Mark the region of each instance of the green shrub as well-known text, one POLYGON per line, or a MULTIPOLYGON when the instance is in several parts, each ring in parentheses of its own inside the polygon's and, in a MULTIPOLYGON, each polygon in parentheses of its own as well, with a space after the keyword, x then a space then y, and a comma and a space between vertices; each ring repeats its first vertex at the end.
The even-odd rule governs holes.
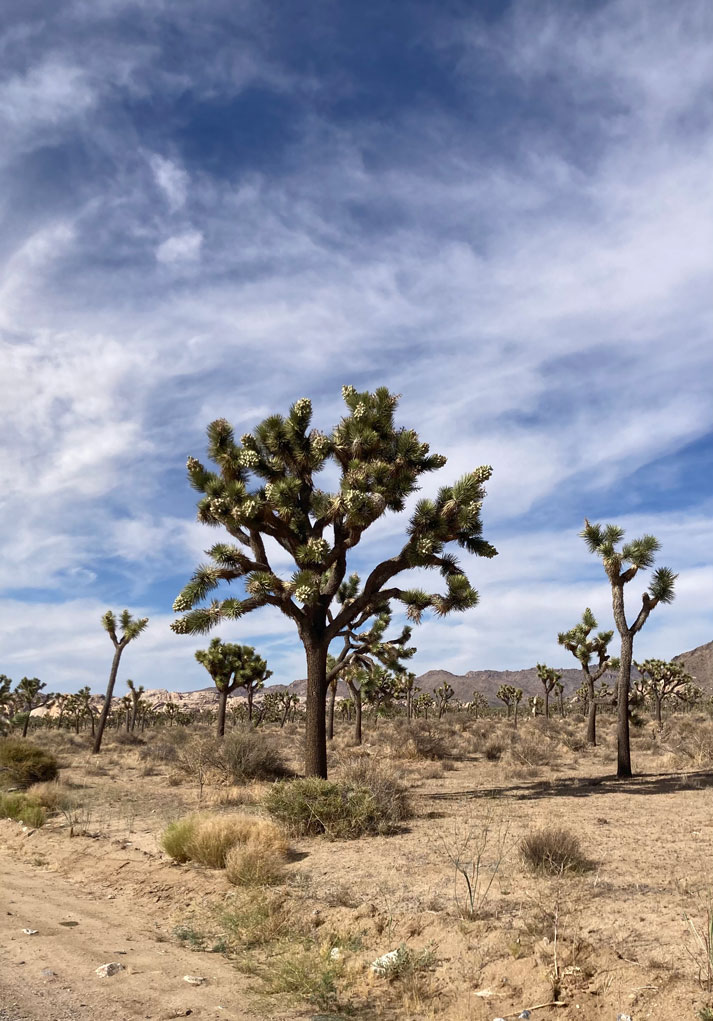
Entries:
POLYGON ((391 750, 395 757, 412 760, 442 760, 448 758, 452 753, 452 740, 448 742, 443 726, 437 722, 413 720, 410 725, 403 722, 395 726, 391 750))
POLYGON ((42 827, 46 820, 46 814, 44 808, 23 794, 1 794, 0 799, 0 818, 9 818, 23 823, 34 828, 42 827))
POLYGON ((568 872, 581 873, 592 869, 595 865, 582 851, 578 837, 569 830, 559 827, 547 827, 526 835, 523 839, 520 846, 521 853, 525 861, 533 870, 552 875, 556 875, 568 872))
POLYGON ((266 796, 264 803, 266 808, 292 832, 300 835, 323 834, 332 839, 345 839, 356 838, 367 833, 388 833, 394 830, 397 822, 406 817, 408 809, 404 790, 396 794, 392 783, 377 780, 372 766, 372 778, 357 765, 351 767, 352 777, 339 782, 310 777, 274 784, 266 796))
POLYGON ((37 782, 53 780, 58 776, 58 763, 56 758, 51 754, 23 739, 7 739, 0 739, 0 779, 9 780, 10 785, 28 786, 37 782))

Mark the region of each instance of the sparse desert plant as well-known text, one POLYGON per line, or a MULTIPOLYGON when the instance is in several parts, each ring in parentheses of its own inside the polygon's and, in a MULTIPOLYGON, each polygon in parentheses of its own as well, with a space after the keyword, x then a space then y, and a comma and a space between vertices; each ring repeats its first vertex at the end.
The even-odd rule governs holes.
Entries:
POLYGON ((303 934, 300 929, 295 927, 288 904, 282 895, 268 891, 249 891, 249 898, 224 912, 221 917, 222 923, 227 933, 234 943, 242 950, 267 946, 289 935, 298 937, 303 934))
POLYGON ((368 790, 374 802, 376 812, 380 819, 381 832, 385 832, 391 825, 395 826, 410 816, 411 812, 407 789, 402 781, 400 773, 383 761, 362 757, 347 762, 342 769, 340 780, 353 789, 364 789, 368 790))
MULTIPOLYGON (((254 860, 261 849, 273 856, 273 870, 275 856, 280 855, 284 861, 287 848, 284 837, 279 829, 273 823, 255 816, 238 814, 234 815, 193 815, 172 822, 163 833, 161 840, 162 848, 179 863, 191 861, 216 869, 226 868, 228 855, 232 848, 251 847, 251 854, 246 856, 242 869, 247 885, 250 873, 257 877, 258 867, 254 860)), ((237 854, 233 859, 231 870, 237 880, 242 870, 237 854)))
POLYGON ((460 914, 472 919, 481 917, 494 880, 498 874, 506 853, 509 830, 508 820, 504 818, 498 806, 488 802, 478 814, 469 814, 464 820, 455 819, 452 832, 442 833, 440 838, 442 849, 455 870, 455 881, 454 894, 456 905, 460 914), (460 892, 464 885, 465 895, 460 892))
POLYGON ((579 839, 574 833, 562 827, 550 826, 528 833, 521 842, 520 849, 524 861, 535 871, 551 875, 570 873, 582 873, 593 869, 593 863, 582 851, 579 839))
POLYGON ((315 777, 308 777, 274 784, 263 801, 267 810, 293 833, 304 835, 323 834, 332 839, 351 839, 370 833, 392 833, 407 810, 405 798, 393 796, 393 790, 387 799, 383 800, 383 788, 379 789, 380 782, 371 788, 368 780, 334 782, 315 777))
POLYGON ((11 785, 26 786, 42 781, 54 780, 58 774, 58 762, 55 756, 34 745, 30 744, 26 741, 7 738, 0 740, 0 779, 9 780, 11 785))
POLYGON ((375 973, 390 981, 402 980, 420 972, 433 970, 438 962, 434 945, 430 945, 419 950, 413 949, 402 942, 397 949, 375 962, 372 967, 375 973))
POLYGON ((509 748, 509 757, 516 764, 527 766, 538 766, 549 765, 557 761, 558 755, 555 743, 547 739, 545 735, 539 734, 525 734, 512 742, 509 748))
POLYGON ((703 911, 703 921, 697 925, 688 914, 683 913, 693 937, 693 946, 687 949, 697 968, 699 984, 708 992, 713 992, 713 895, 710 890, 703 911))

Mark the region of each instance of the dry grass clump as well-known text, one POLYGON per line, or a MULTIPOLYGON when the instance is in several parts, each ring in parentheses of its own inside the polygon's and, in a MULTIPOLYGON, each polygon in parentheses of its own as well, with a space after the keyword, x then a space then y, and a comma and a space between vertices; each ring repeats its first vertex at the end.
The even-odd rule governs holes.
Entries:
POLYGON ((483 750, 483 754, 488 761, 499 761, 508 746, 506 741, 499 735, 495 734, 485 744, 483 750))
POLYGON ((121 730, 114 733, 112 743, 123 746, 134 747, 139 747, 147 745, 145 739, 135 733, 125 730, 121 730))
POLYGON ((173 763, 177 761, 178 755, 178 750, 175 743, 171 741, 159 738, 141 748, 138 754, 141 761, 152 763, 163 764, 173 763))
POLYGON ((226 869, 231 882, 242 885, 259 885, 278 881, 287 851, 285 839, 278 827, 268 820, 243 814, 219 816, 193 815, 177 820, 170 824, 162 835, 161 844, 166 853, 180 863, 191 861, 216 869, 226 869))
POLYGON ((583 873, 592 869, 595 865, 582 851, 579 839, 575 834, 565 828, 550 826, 527 834, 521 842, 520 849, 523 859, 534 871, 552 875, 559 875, 565 873, 583 873))
POLYGON ((28 786, 36 782, 54 780, 58 773, 58 762, 54 755, 22 739, 5 738, 0 740, 0 779, 9 781, 10 785, 28 786))
POLYGON ((303 835, 323 834, 332 839, 352 839, 370 833, 386 834, 394 831, 399 823, 410 814, 406 790, 395 772, 382 765, 366 760, 358 760, 344 768, 342 780, 332 781, 310 777, 274 784, 266 796, 264 804, 268 811, 296 834, 303 835))
POLYGON ((36 828, 42 827, 46 820, 46 814, 44 808, 24 794, 10 793, 12 794, 0 794, 0 818, 8 818, 36 828))
POLYGON ((61 811, 72 804, 73 800, 67 787, 56 780, 34 784, 27 791, 28 797, 36 803, 49 811, 61 811))

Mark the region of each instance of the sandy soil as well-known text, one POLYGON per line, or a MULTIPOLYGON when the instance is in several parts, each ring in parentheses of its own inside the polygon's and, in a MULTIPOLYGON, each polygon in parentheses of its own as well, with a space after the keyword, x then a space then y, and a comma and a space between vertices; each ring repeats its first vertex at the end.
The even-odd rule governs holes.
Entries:
MULTIPOLYGON (((699 984, 699 958, 685 914, 701 927, 713 881, 712 771, 674 769, 667 749, 639 750, 634 760, 641 775, 626 783, 611 779, 612 748, 573 753, 560 746, 555 763, 525 770, 464 752, 444 774, 430 764, 393 762, 413 788, 414 816, 398 835, 331 843, 321 838, 294 840, 287 882, 277 894, 329 944, 349 946, 343 953, 351 981, 342 1004, 358 1018, 443 1019, 450 1021, 492 1021, 551 1001, 554 970, 559 976, 563 1006, 536 1010, 532 1021, 587 1019, 613 1021, 621 1011, 636 1020, 691 1021, 711 998, 699 984), (551 823, 573 830, 596 865, 591 872, 558 880, 531 875, 517 850, 524 834, 551 823), (448 858, 467 834, 480 835, 490 826, 483 876, 494 880, 477 919, 464 918, 465 887, 448 858), (433 951, 434 966, 399 982, 387 983, 370 973, 369 962, 400 945, 433 951), (495 871, 498 832, 503 835, 503 859, 495 871)), ((91 835, 69 838, 65 821, 54 816, 43 829, 28 833, 16 823, 0 820, 0 1019, 31 1021, 102 1017, 105 1021, 188 1016, 199 1018, 316 1018, 318 1009, 280 996, 264 997, 258 979, 239 972, 230 956, 191 949, 176 940, 176 925, 204 931, 208 943, 219 934, 216 911, 236 895, 221 872, 170 863, 157 843, 165 820, 197 805, 195 785, 178 786, 166 768, 146 777, 134 749, 111 749, 104 761, 107 772, 97 774, 84 750, 63 753, 64 775, 74 781, 92 807, 91 835), (93 969, 109 961, 120 961, 125 969, 113 978, 99 979, 93 969), (206 984, 193 988, 182 980, 185 974, 204 976, 206 984)), ((366 754, 382 755, 379 745, 366 746, 366 754)), ((208 801, 222 792, 206 790, 208 801)))

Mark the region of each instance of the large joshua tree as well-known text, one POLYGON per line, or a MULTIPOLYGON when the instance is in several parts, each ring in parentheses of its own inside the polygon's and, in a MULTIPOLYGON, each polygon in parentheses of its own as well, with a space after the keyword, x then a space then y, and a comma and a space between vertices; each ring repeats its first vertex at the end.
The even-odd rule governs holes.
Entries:
POLYGON ((624 529, 612 524, 593 524, 585 519, 585 526, 580 534, 590 551, 600 557, 611 586, 614 620, 621 639, 621 651, 619 659, 619 676, 617 686, 617 777, 628 777, 632 775, 630 749, 629 720, 629 700, 634 637, 644 625, 650 614, 659 603, 668 604, 673 601, 676 576, 668 567, 660 567, 654 571, 648 590, 642 594, 642 606, 630 626, 625 613, 624 588, 640 571, 652 567, 661 543, 653 536, 648 534, 623 545, 624 529))
POLYGON ((482 538, 481 506, 491 467, 481 467, 439 491, 434 499, 420 499, 412 513, 405 541, 395 555, 374 565, 354 599, 344 606, 333 605, 346 575, 348 557, 369 527, 388 511, 401 512, 423 475, 442 467, 447 460, 420 441, 415 431, 397 427, 393 419, 399 398, 384 388, 359 394, 351 385, 342 389, 348 412, 329 435, 311 428, 312 406, 307 397, 296 401, 286 417, 272 415, 237 442, 230 424, 222 418, 208 426, 209 455, 218 467, 213 472, 191 456, 187 464, 190 483, 201 495, 197 517, 205 524, 224 527, 239 545, 219 543, 209 550, 210 563, 199 567, 174 604, 174 611, 185 614, 171 624, 178 634, 204 633, 224 620, 236 620, 261 607, 273 605, 293 621, 305 649, 307 673, 305 774, 327 777, 325 706, 327 686, 327 657, 330 644, 350 624, 387 602, 401 601, 415 623, 429 607, 440 615, 474 606, 478 597, 453 555, 444 549, 452 541, 474 555, 493 557, 497 551, 482 538), (420 567, 440 570, 447 588, 444 594, 401 587, 394 581, 400 574, 420 567), (221 582, 244 581, 243 594, 199 606, 221 582), (275 544, 288 554, 296 567, 291 579, 285 580, 270 566, 275 544), (316 478, 326 466, 339 475, 333 492, 320 489, 316 478))
POLYGON ((100 750, 104 731, 111 708, 111 703, 120 661, 123 652, 127 645, 144 631, 148 623, 148 618, 140 618, 134 619, 128 609, 124 609, 121 614, 118 624, 114 613, 110 610, 106 611, 101 620, 103 627, 108 634, 114 647, 114 653, 103 708, 97 725, 93 750, 93 754, 98 754, 100 750), (122 633, 117 634, 119 627, 122 633))
POLYGON ((240 687, 253 689, 256 682, 264 682, 271 674, 264 660, 258 655, 253 647, 231 643, 223 643, 220 638, 212 638, 208 650, 198 650, 195 654, 195 659, 207 669, 218 691, 219 701, 217 728, 217 737, 222 738, 225 732, 226 709, 228 696, 240 687))
POLYGON ((558 643, 571 652, 580 663, 588 695, 587 743, 596 746, 596 719, 597 705, 595 685, 607 670, 616 669, 618 661, 608 653, 608 646, 613 636, 613 631, 600 631, 593 637, 592 632, 599 626, 590 608, 586 608, 579 623, 569 630, 558 635, 558 643), (595 663, 591 664, 594 656, 595 663))

